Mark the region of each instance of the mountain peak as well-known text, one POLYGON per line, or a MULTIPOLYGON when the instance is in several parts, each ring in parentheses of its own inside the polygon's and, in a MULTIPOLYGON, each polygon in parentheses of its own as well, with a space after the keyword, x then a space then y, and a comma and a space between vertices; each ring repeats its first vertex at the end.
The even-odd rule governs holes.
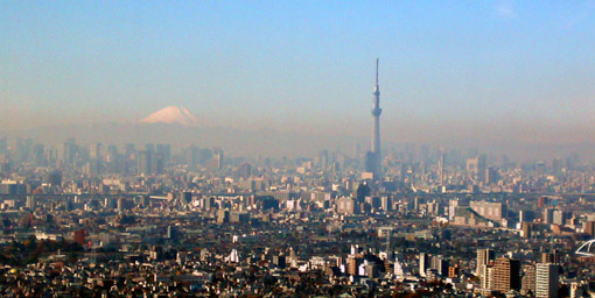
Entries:
POLYGON ((172 106, 168 106, 155 112, 140 120, 141 123, 153 123, 174 124, 178 124, 188 126, 195 126, 199 124, 199 119, 184 107, 172 106))

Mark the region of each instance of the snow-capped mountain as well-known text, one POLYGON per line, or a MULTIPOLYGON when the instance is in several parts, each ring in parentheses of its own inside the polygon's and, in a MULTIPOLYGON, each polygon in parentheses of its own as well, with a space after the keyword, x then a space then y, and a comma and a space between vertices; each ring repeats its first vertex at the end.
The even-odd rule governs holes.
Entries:
POLYGON ((142 119, 140 122, 143 123, 156 123, 173 124, 177 124, 187 126, 195 126, 199 124, 199 119, 184 107, 172 106, 168 106, 155 112, 142 119))

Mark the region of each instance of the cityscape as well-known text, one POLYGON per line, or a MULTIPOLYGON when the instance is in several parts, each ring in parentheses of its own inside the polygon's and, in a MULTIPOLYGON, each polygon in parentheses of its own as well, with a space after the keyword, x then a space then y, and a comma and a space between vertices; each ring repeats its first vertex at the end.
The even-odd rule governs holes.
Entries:
MULTIPOLYGON (((20 123, 21 102, 10 99, 17 89, 9 72, 2 72, 0 98, 6 98, 0 130, 0 296, 11 297, 595 297, 595 166, 593 133, 583 135, 585 142, 574 142, 570 151, 563 141, 512 150, 513 146, 471 145, 452 134, 420 142, 408 139, 394 120, 399 101, 409 100, 393 91, 401 78, 394 76, 394 59, 366 55, 365 66, 355 78, 369 88, 352 96, 365 104, 365 110, 347 100, 325 117, 331 121, 346 108, 345 125, 359 121, 366 134, 334 137, 284 135, 282 126, 252 134, 250 128, 232 129, 213 128, 213 136, 188 134, 205 128, 206 112, 167 100, 143 107, 143 99, 138 100, 138 116, 131 123, 100 127, 74 123, 76 134, 53 121, 38 134, 24 127, 58 110, 76 114, 74 107, 56 105, 36 110, 33 117, 20 123), (547 145, 557 150, 545 153, 547 145), (444 137, 453 142, 435 141, 444 137)), ((293 111, 310 128, 299 131, 304 134, 328 128, 308 115, 311 107, 293 111)), ((517 9, 497 6, 496 15, 507 20, 517 18, 517 9)), ((218 103, 231 120, 241 117, 230 103, 218 103)), ((16 16, 28 9, 5 3, 0 6, 16 16)), ((584 115, 594 116, 592 102, 582 107, 584 115)), ((479 139, 496 132, 488 130, 471 137, 479 139)), ((0 61, 9 65, 6 52, 0 51, 0 61)), ((273 104, 280 110, 291 96, 273 104)), ((101 99, 81 103, 90 106, 101 105, 101 99)), ((308 77, 291 83, 308 85, 308 77)), ((486 119, 480 108, 472 112, 486 119)), ((436 118, 449 115, 445 109, 436 118)), ((0 21, 0 29, 10 27, 0 21)))

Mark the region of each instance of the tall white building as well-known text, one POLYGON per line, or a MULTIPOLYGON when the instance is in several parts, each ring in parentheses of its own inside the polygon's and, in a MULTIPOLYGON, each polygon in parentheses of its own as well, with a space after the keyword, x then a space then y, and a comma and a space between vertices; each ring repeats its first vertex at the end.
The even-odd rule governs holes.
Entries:
POLYGON ((419 256, 419 275, 423 277, 426 277, 426 273, 427 269, 429 269, 431 264, 430 263, 430 259, 429 254, 421 252, 419 256))

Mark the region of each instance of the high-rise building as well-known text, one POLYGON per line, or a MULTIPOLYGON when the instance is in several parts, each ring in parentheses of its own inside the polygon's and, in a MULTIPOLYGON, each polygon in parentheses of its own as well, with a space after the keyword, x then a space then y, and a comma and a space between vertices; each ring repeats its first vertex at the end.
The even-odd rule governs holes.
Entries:
POLYGON ((365 202, 366 197, 370 196, 371 194, 371 190, 369 186, 366 182, 362 182, 358 187, 356 191, 355 198, 355 199, 358 204, 361 203, 365 202))
POLYGON ((527 221, 526 216, 526 211, 524 210, 519 210, 518 215, 519 219, 519 223, 523 224, 522 223, 527 221))
POLYGON ((591 237, 595 237, 595 221, 591 220, 584 223, 584 228, 583 226, 584 233, 585 233, 591 236, 591 237))
POLYGON ((483 266, 487 266, 488 265, 490 261, 494 259, 494 251, 493 251, 489 249, 479 249, 477 250, 476 269, 476 274, 477 276, 481 276, 483 272, 483 266))
POLYGON ((279 268, 285 268, 286 266, 286 257, 283 255, 274 255, 272 259, 272 264, 279 268))
POLYGON ((157 144, 156 147, 156 153, 162 156, 163 159, 165 163, 169 162, 169 161, 171 157, 171 145, 169 144, 157 144))
POLYGON ((552 219, 552 223, 558 225, 564 225, 567 218, 567 214, 561 210, 559 209, 554 209, 552 219))
POLYGON ((495 184, 500 180, 500 176, 497 168, 493 167, 488 167, 488 168, 486 171, 486 177, 484 177, 484 184, 489 185, 495 184))
POLYGON ((119 198, 117 201, 117 207, 116 207, 119 212, 122 212, 125 208, 125 203, 124 198, 119 198))
POLYGON ((133 144, 126 144, 125 146, 124 153, 127 158, 131 157, 136 151, 135 145, 133 144))
POLYGON ((475 158, 470 158, 466 160, 465 167, 466 172, 469 179, 473 179, 473 180, 477 179, 478 170, 478 166, 479 160, 476 156, 475 158))
POLYGON ((546 197, 539 197, 537 203, 537 208, 539 209, 543 209, 545 206, 549 204, 549 199, 546 197))
POLYGON ((520 263, 518 260, 514 260, 504 257, 499 257, 494 262, 489 280, 491 280, 490 290, 505 293, 511 290, 520 290, 520 263))
POLYGON ((559 250, 554 250, 550 252, 542 252, 540 256, 540 262, 543 263, 559 263, 560 259, 560 255, 558 251, 559 250))
POLYGON ((242 178, 249 178, 252 174, 252 170, 253 172, 252 166, 248 163, 244 163, 240 165, 237 171, 237 175, 242 178))
POLYGON ((223 150, 216 150, 213 155, 212 154, 209 164, 210 169, 219 170, 223 168, 224 160, 224 154, 223 150))
POLYGON ((68 139, 62 146, 61 155, 61 159, 62 163, 67 165, 71 165, 75 162, 77 154, 78 148, 76 144, 74 139, 68 139))
POLYGON ((35 207, 35 202, 36 204, 35 197, 32 195, 30 195, 26 197, 26 208, 30 209, 34 209, 35 207))
POLYGON ((448 213, 448 217, 449 221, 455 220, 454 219, 456 212, 457 207, 459 207, 460 203, 459 199, 450 199, 449 202, 448 213))
POLYGON ((526 222, 521 222, 521 236, 525 238, 531 238, 532 232, 532 223, 526 222))
POLYGON ((391 197, 385 196, 384 196, 380 198, 381 202, 381 209, 385 212, 391 211, 392 207, 392 201, 391 197))
POLYGON ((35 144, 33 148, 33 158, 36 165, 38 165, 42 166, 47 165, 47 158, 45 155, 45 149, 43 144, 35 144))
POLYGON ((554 213, 554 209, 550 208, 547 208, 543 210, 542 221, 543 223, 548 224, 552 224, 553 222, 554 213))
POLYGON ((373 106, 372 113, 374 121, 373 130, 373 134, 371 146, 371 150, 366 154, 366 159, 365 163, 366 171, 374 174, 374 178, 375 180, 379 179, 382 174, 381 164, 382 162, 381 148, 380 133, 380 117, 382 110, 380 107, 380 96, 378 75, 379 59, 376 59, 376 82, 373 94, 373 106))
POLYGON ((91 159, 98 160, 102 158, 103 154, 103 146, 101 143, 97 143, 95 144, 91 144, 89 147, 89 156, 91 159))
POLYGON ((137 174, 151 175, 153 172, 153 151, 149 150, 144 150, 146 151, 139 151, 137 155, 137 174))
POLYGON ((479 182, 486 183, 487 179, 487 173, 488 169, 487 164, 487 157, 485 154, 481 154, 478 159, 477 178, 476 178, 479 182))
POLYGON ((559 283, 558 278, 558 273, 559 269, 557 264, 549 263, 538 263, 536 266, 536 276, 535 297, 540 298, 556 298, 558 295, 558 287, 559 283))
POLYGON ((427 269, 429 269, 431 264, 430 263, 430 256, 426 253, 421 252, 419 256, 419 275, 425 278, 427 269))
POLYGON ((440 186, 444 186, 445 166, 445 153, 442 151, 440 151, 440 155, 438 167, 439 167, 438 171, 439 181, 440 186))
POLYGON ((357 213, 358 209, 356 203, 354 199, 350 197, 341 197, 336 200, 337 213, 347 215, 352 215, 356 213, 357 213))
POLYGON ((529 293, 530 293, 535 296, 536 276, 536 272, 535 265, 531 264, 526 264, 522 266, 521 290, 521 294, 525 295, 529 295, 529 293))
POLYGON ((448 260, 444 259, 443 256, 433 256, 431 260, 431 268, 436 271, 436 273, 440 276, 447 276, 448 274, 449 263, 448 260))
POLYGON ((167 227, 166 234, 166 238, 172 240, 176 240, 177 236, 177 229, 175 226, 169 225, 167 227))
POLYGON ((229 223, 230 213, 228 210, 221 209, 217 211, 217 224, 224 224, 229 223))
POLYGON ((192 201, 192 192, 182 191, 179 195, 182 203, 188 204, 189 203, 192 201))

